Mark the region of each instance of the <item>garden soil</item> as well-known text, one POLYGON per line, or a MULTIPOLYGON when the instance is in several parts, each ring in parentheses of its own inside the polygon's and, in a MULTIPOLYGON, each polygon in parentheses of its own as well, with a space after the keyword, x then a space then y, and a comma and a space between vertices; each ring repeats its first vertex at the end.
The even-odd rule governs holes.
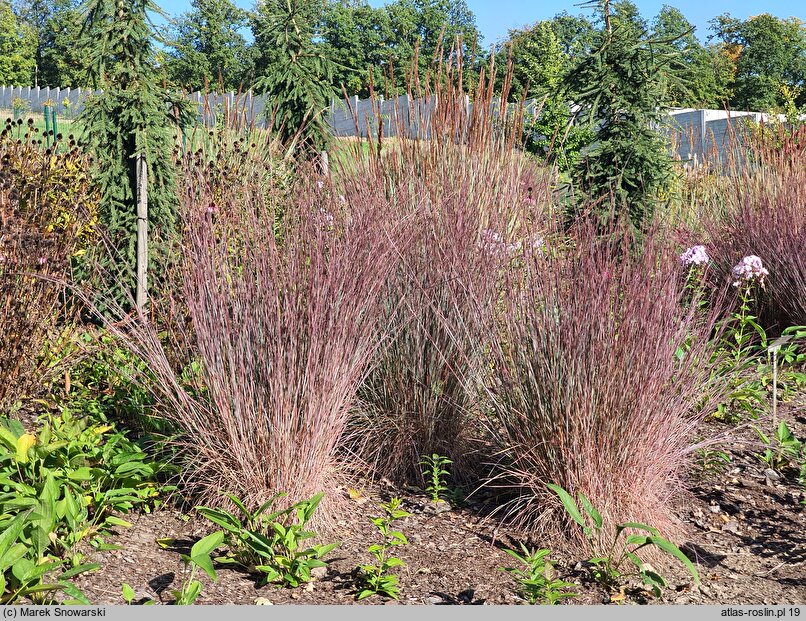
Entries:
MULTIPOLYGON (((560 542, 538 541, 534 544, 552 548, 559 577, 575 584, 578 596, 563 603, 582 604, 799 604, 806 604, 806 507, 802 504, 806 491, 798 485, 796 473, 773 473, 754 455, 761 450, 755 432, 747 426, 732 433, 729 441, 721 448, 732 460, 722 473, 690 473, 689 496, 680 500, 677 513, 688 529, 680 548, 697 564, 703 582, 694 586, 685 570, 677 566, 665 572, 670 586, 658 600, 636 582, 617 592, 609 592, 592 581, 585 561, 560 542)), ((373 561, 365 549, 378 541, 378 532, 368 519, 379 512, 378 504, 399 495, 412 516, 396 523, 411 544, 395 548, 395 553, 406 562, 405 568, 398 569, 402 593, 399 601, 373 596, 359 603, 383 605, 448 605, 523 604, 512 578, 500 569, 515 562, 503 549, 518 547, 520 533, 482 517, 482 506, 472 504, 437 513, 424 495, 379 484, 367 487, 359 498, 348 498, 354 508, 350 520, 337 523, 336 537, 342 544, 329 555, 329 566, 311 584, 294 590, 258 585, 255 577, 228 567, 219 568, 215 584, 204 577, 204 589, 196 604, 355 604, 355 567, 373 561)), ((86 553, 102 568, 74 579, 93 604, 122 604, 121 584, 131 584, 137 595, 135 602, 171 603, 184 575, 179 555, 212 530, 210 523, 168 507, 152 513, 128 516, 133 525, 106 539, 121 546, 121 550, 86 553), (165 550, 156 541, 164 539, 174 540, 165 550)), ((788 423, 798 437, 806 437, 806 422, 802 412, 787 414, 788 423)), ((723 433, 725 426, 716 426, 708 431, 723 433)))

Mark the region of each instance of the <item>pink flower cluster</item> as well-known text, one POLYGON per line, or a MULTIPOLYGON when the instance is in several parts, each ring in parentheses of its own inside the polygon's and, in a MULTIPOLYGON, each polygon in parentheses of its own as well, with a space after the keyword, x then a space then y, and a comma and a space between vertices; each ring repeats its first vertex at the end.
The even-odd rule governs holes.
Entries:
POLYGON ((764 268, 761 258, 755 255, 751 255, 743 258, 732 270, 732 274, 735 279, 732 286, 738 287, 742 284, 749 284, 753 282, 757 282, 763 284, 764 278, 769 275, 769 271, 764 268))
POLYGON ((484 251, 492 256, 507 256, 511 257, 521 251, 525 246, 533 251, 539 251, 543 249, 545 243, 543 237, 539 234, 533 235, 531 239, 525 242, 518 241, 507 243, 500 234, 490 229, 485 229, 482 233, 480 246, 484 251))
POLYGON ((319 222, 321 227, 326 230, 331 230, 334 225, 334 216, 324 208, 319 208, 319 222))
POLYGON ((710 260, 705 248, 703 245, 696 245, 687 249, 684 253, 680 255, 679 259, 683 266, 687 267, 696 266, 705 266, 710 260))
POLYGON ((494 256, 501 256, 510 255, 516 253, 521 247, 521 243, 507 243, 500 234, 490 229, 486 229, 482 232, 480 246, 487 254, 494 256))

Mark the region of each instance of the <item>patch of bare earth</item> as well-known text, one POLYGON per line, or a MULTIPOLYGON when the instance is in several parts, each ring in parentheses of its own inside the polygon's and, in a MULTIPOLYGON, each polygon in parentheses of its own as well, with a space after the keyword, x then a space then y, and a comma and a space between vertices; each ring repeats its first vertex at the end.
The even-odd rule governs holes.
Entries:
MULTIPOLYGON (((682 548, 698 566, 703 584, 695 587, 684 571, 672 566, 665 568, 670 585, 661 601, 653 599, 637 584, 629 585, 624 595, 608 593, 590 579, 583 560, 553 542, 532 542, 543 547, 553 547, 559 576, 577 584, 579 596, 565 602, 574 604, 627 603, 724 604, 803 604, 806 600, 806 520, 802 501, 805 495, 792 471, 771 479, 765 465, 754 455, 760 448, 753 430, 738 431, 724 449, 732 458, 724 473, 703 478, 691 476, 690 496, 680 503, 678 513, 690 531, 682 548)), ((378 485, 365 488, 363 496, 355 501, 351 520, 338 522, 336 537, 342 544, 330 555, 328 569, 311 584, 295 590, 256 586, 258 578, 228 567, 219 569, 215 584, 203 576, 204 588, 198 604, 348 604, 355 604, 355 567, 373 561, 365 549, 380 540, 368 518, 379 513, 378 503, 398 494, 413 516, 396 523, 411 543, 394 549, 407 565, 399 571, 402 594, 399 602, 378 597, 367 598, 361 604, 523 604, 516 592, 516 584, 500 567, 513 565, 503 548, 517 546, 520 533, 480 518, 478 505, 435 514, 423 496, 378 485)), ((76 583, 94 604, 122 604, 121 584, 132 585, 140 602, 150 599, 166 604, 174 601, 169 591, 178 588, 183 576, 179 553, 188 551, 193 542, 213 530, 211 524, 167 507, 155 513, 130 516, 133 525, 107 539, 123 547, 119 551, 89 552, 102 569, 76 578, 76 583), (167 538, 175 539, 172 546, 164 550, 155 541, 167 538)), ((792 416, 789 424, 798 437, 806 437, 804 418, 792 416)))

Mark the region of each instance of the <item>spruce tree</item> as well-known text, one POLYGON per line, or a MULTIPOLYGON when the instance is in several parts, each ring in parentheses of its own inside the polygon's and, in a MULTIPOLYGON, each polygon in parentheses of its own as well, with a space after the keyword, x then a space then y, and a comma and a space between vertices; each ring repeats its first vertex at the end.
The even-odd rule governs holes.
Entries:
MULTIPOLYGON (((667 41, 654 41, 648 37, 641 21, 629 10, 623 15, 612 11, 609 0, 598 0, 592 3, 601 11, 603 24, 596 49, 573 69, 566 79, 566 86, 578 106, 577 117, 587 121, 595 132, 593 145, 577 167, 577 180, 587 198, 602 201, 603 216, 627 216, 636 228, 641 229, 651 221, 655 206, 672 175, 672 163, 670 147, 659 131, 666 118, 666 109, 669 103, 666 84, 672 58, 667 41)), ((634 8, 630 3, 616 3, 616 9, 621 5, 634 8)))
POLYGON ((297 138, 303 151, 310 153, 323 149, 330 140, 330 131, 326 121, 326 111, 336 93, 332 85, 335 64, 322 53, 324 47, 315 41, 318 37, 317 25, 325 6, 324 0, 266 0, 259 5, 259 12, 255 19, 256 45, 261 55, 262 75, 256 82, 256 89, 267 97, 269 104, 268 114, 274 114, 275 124, 282 138, 287 141, 297 138))
POLYGON ((170 242, 176 226, 177 209, 173 157, 178 121, 188 104, 176 99, 161 78, 154 54, 154 28, 147 12, 160 13, 159 7, 150 0, 86 0, 82 6, 83 16, 82 46, 88 63, 88 78, 93 86, 104 93, 89 98, 78 120, 81 139, 95 157, 96 178, 102 192, 101 218, 115 250, 126 268, 119 270, 123 288, 133 292, 135 285, 134 269, 136 264, 136 163, 138 154, 143 154, 147 163, 150 267, 150 278, 159 273, 166 243, 170 242))

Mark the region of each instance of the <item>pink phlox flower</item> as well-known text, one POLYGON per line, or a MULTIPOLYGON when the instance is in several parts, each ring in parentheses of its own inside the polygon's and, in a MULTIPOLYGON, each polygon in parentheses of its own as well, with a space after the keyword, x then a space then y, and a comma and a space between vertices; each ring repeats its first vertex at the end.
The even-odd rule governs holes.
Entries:
POLYGON ((684 253, 680 255, 679 259, 682 265, 686 267, 695 266, 702 266, 707 264, 710 260, 705 248, 703 245, 695 245, 695 246, 688 248, 684 253))
POLYGON ((536 251, 542 251, 545 246, 545 240, 542 235, 538 234, 534 234, 531 238, 530 242, 530 246, 531 250, 536 251))
POLYGON ((769 275, 769 271, 764 267, 761 258, 755 255, 750 255, 743 258, 732 270, 732 274, 735 280, 732 285, 737 288, 742 284, 749 284, 755 281, 763 285, 765 277, 769 275))

